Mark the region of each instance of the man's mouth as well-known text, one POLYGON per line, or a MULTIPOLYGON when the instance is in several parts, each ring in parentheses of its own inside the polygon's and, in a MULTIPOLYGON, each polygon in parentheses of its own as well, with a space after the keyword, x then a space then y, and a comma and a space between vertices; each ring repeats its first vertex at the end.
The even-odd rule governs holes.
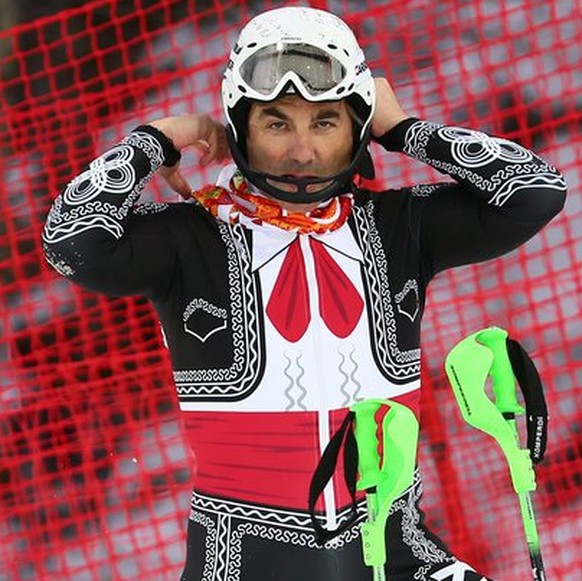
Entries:
POLYGON ((292 174, 283 174, 282 178, 283 177, 285 178, 298 179, 316 179, 320 176, 318 176, 311 174, 298 174, 294 173, 292 174))

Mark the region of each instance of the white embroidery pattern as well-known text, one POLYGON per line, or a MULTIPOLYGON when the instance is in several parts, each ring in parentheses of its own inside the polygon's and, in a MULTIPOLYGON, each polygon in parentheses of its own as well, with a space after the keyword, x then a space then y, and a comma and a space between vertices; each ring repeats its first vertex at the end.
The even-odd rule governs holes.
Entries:
POLYGON ((493 138, 481 132, 457 127, 444 127, 438 130, 439 137, 451 144, 451 154, 457 163, 466 167, 481 167, 489 164, 497 160, 513 163, 525 163, 533 160, 533 154, 522 146, 502 138, 493 138))
POLYGON ((561 174, 545 173, 540 173, 535 169, 538 167, 527 164, 523 166, 511 166, 502 169, 491 177, 491 184, 501 184, 496 189, 495 194, 491 199, 489 203, 496 206, 501 206, 517 191, 521 189, 526 189, 538 186, 563 191, 566 187, 565 180, 561 174), (522 176, 518 175, 512 178, 513 174, 527 174, 522 176))
POLYGON ((91 163, 88 169, 71 181, 63 193, 55 202, 48 216, 43 235, 44 241, 49 244, 55 244, 86 231, 97 228, 107 230, 114 238, 120 238, 123 233, 123 221, 148 179, 142 179, 136 187, 135 171, 131 164, 135 152, 129 146, 117 146, 91 163), (108 194, 126 196, 121 205, 118 206, 97 197, 108 194))
POLYGON ((250 393, 256 386, 264 366, 264 353, 263 340, 259 328, 259 291, 250 267, 250 251, 241 225, 217 221, 217 225, 220 235, 226 246, 231 329, 233 341, 233 361, 229 367, 214 369, 190 369, 174 371, 174 378, 179 398, 183 401, 206 400, 224 400, 241 399, 250 393))
POLYGON ((125 195, 132 191, 136 181, 135 170, 131 163, 134 157, 134 149, 126 145, 117 145, 90 163, 89 168, 73 179, 66 188, 62 196, 64 202, 70 206, 85 204, 103 194, 118 195, 125 195))
POLYGON ((356 226, 355 231, 357 241, 362 251, 364 260, 363 277, 366 292, 370 306, 371 322, 370 327, 374 335, 372 346, 376 352, 381 371, 390 379, 401 383, 416 379, 420 373, 420 348, 404 351, 400 350, 397 343, 396 323, 391 298, 391 290, 389 284, 387 260, 379 233, 374 223, 374 204, 368 201, 364 207, 354 207, 353 214, 356 226))
POLYGON ((190 520, 199 524, 204 527, 206 531, 205 546, 205 553, 206 557, 204 562, 203 575, 203 579, 215 579, 213 564, 217 562, 217 527, 210 517, 199 512, 192 511, 190 515, 190 520))
POLYGON ((165 210, 170 206, 166 203, 156 202, 151 202, 144 204, 139 204, 133 207, 132 210, 133 213, 139 215, 146 215, 155 214, 161 212, 165 210))
POLYGON ((420 300, 419 287, 417 281, 413 279, 409 279, 406 283, 401 291, 395 295, 395 301, 397 305, 397 309, 399 313, 407 317, 412 322, 414 322, 420 310, 420 300), (406 298, 410 293, 414 293, 414 301, 415 309, 411 312, 403 307, 401 305, 406 298))
POLYGON ((442 188, 445 184, 442 183, 438 184, 419 184, 411 187, 411 195, 414 197, 429 197, 436 191, 442 188))
MULTIPOLYGON (((206 548, 212 543, 211 550, 205 552, 204 571, 202 581, 215 581, 220 580, 239 581, 242 567, 242 546, 244 537, 253 537, 318 550, 324 549, 316 541, 310 517, 308 513, 292 510, 274 509, 228 500, 223 500, 195 493, 192 499, 191 520, 200 524, 206 529, 206 548), (212 534, 212 541, 207 540, 212 534)), ((365 503, 361 501, 358 505, 358 516, 356 522, 349 529, 325 544, 325 548, 337 549, 359 539, 359 525, 366 517, 365 503)), ((338 525, 349 517, 350 508, 345 508, 338 516, 338 525)))
POLYGON ((427 567, 421 567, 414 577, 415 580, 422 581, 426 581, 425 573, 429 571, 435 563, 445 563, 454 561, 454 558, 438 547, 434 542, 427 539, 424 531, 419 528, 420 516, 417 506, 422 493, 422 483, 419 472, 417 470, 414 482, 410 489, 393 504, 390 509, 389 515, 395 514, 398 510, 402 512, 402 525, 403 542, 410 547, 412 554, 418 559, 428 564, 427 567))
POLYGON ((430 570, 432 567, 432 565, 425 565, 420 567, 413 577, 414 581, 427 581, 426 575, 430 570))
POLYGON ((133 131, 121 141, 121 143, 137 147, 145 153, 150 161, 151 165, 154 170, 161 166, 165 160, 163 149, 161 145, 153 136, 148 133, 140 131, 133 131))
POLYGON ((163 159, 161 147, 149 134, 138 132, 132 134, 120 143, 89 164, 89 168, 71 181, 63 193, 55 201, 48 215, 43 233, 43 241, 48 262, 61 273, 67 276, 73 274, 76 266, 82 264, 80 260, 72 265, 70 258, 63 257, 53 245, 88 231, 96 229, 104 230, 118 240, 123 234, 123 223, 141 192, 163 159), (135 156, 135 148, 140 149, 149 158, 151 168, 148 174, 138 181, 132 163, 135 156), (103 196, 123 196, 123 201, 119 204, 114 204, 103 196))
POLYGON ((426 121, 418 121, 409 127, 405 135, 405 143, 403 151, 408 155, 419 160, 426 159, 426 147, 431 136, 435 132, 444 125, 426 121))
POLYGON ((186 308, 183 314, 183 320, 185 332, 194 336, 204 343, 211 336, 217 332, 226 329, 227 325, 227 313, 226 309, 220 308, 201 298, 196 298, 191 301, 186 308), (217 325, 203 336, 199 334, 194 330, 188 327, 188 321, 190 318, 197 310, 201 310, 213 316, 217 321, 217 325))
POLYGON ((496 206, 502 206, 516 191, 538 186, 563 191, 566 187, 564 177, 553 167, 522 146, 501 138, 495 138, 481 132, 457 127, 449 127, 425 121, 417 121, 408 128, 405 137, 404 152, 413 157, 447 174, 467 181, 482 191, 492 193, 489 203, 496 206), (451 144, 450 153, 456 163, 429 158, 426 149, 430 136, 438 132, 438 137, 451 144), (501 168, 488 178, 475 173, 471 169, 489 165, 499 161, 511 164, 501 168))
MULTIPOLYGON (((190 519, 204 527, 206 531, 206 545, 203 581, 215 581, 219 580, 240 581, 242 561, 242 548, 244 537, 254 537, 307 548, 321 550, 321 546, 316 543, 313 528, 309 514, 301 511, 268 508, 247 503, 221 499, 197 493, 193 493, 190 519)), ((414 581, 427 581, 426 574, 439 564, 447 565, 459 562, 427 538, 423 530, 418 527, 421 517, 417 507, 422 491, 422 483, 417 469, 413 484, 390 506, 389 517, 401 512, 402 539, 416 558, 426 564, 419 567, 414 576, 414 581)), ((358 503, 356 523, 343 533, 325 544, 325 548, 340 548, 359 538, 360 523, 366 518, 366 507, 364 499, 358 503)), ((338 525, 349 517, 350 510, 349 506, 338 514, 338 525)))
POLYGON ((61 212, 62 204, 62 199, 57 199, 48 216, 42 239, 49 244, 55 244, 76 236, 86 231, 97 228, 104 229, 117 239, 123 235, 123 226, 119 214, 123 209, 108 203, 96 200, 84 205, 75 207, 71 210, 61 212))

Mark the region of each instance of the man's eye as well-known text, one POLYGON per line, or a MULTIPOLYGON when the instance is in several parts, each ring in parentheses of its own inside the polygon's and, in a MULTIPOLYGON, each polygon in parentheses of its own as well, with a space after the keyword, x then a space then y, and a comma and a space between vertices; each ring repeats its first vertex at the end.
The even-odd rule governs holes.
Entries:
POLYGON ((323 129, 327 129, 332 127, 335 125, 330 121, 319 121, 317 125, 321 128, 323 129))
POLYGON ((282 121, 275 121, 269 124, 269 128, 277 130, 281 129, 285 127, 285 123, 282 121))

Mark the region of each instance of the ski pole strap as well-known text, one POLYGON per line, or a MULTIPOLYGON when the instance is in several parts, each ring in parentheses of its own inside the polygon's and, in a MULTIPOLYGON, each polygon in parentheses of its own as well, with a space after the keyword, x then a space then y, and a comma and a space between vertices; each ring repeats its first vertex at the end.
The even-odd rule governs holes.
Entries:
POLYGON ((349 411, 337 432, 333 435, 323 453, 311 480, 309 494, 309 512, 315 534, 316 542, 321 545, 339 535, 353 525, 357 518, 356 484, 358 461, 358 453, 352 428, 355 414, 349 411), (315 515, 315 505, 322 494, 327 484, 333 477, 341 449, 343 444, 344 458, 344 477, 351 499, 351 508, 348 518, 335 529, 331 530, 322 526, 315 515))
POLYGON ((334 538, 352 526, 357 519, 356 491, 373 491, 377 501, 377 512, 373 522, 365 522, 362 526, 369 543, 363 545, 365 563, 370 566, 381 565, 385 560, 385 546, 384 533, 386 521, 392 502, 413 483, 418 441, 418 422, 413 412, 405 406, 391 400, 369 399, 352 405, 339 430, 332 437, 324 451, 312 478, 309 493, 309 511, 317 543, 322 544, 334 538), (333 530, 325 529, 316 517, 315 506, 327 484, 333 477, 343 444, 344 476, 352 501, 349 517, 333 530))
POLYGON ((508 337, 506 341, 507 350, 513 372, 522 391, 526 408, 527 444, 533 462, 538 463, 543 459, 547 444, 548 412, 541 379, 533 361, 520 343, 508 337))

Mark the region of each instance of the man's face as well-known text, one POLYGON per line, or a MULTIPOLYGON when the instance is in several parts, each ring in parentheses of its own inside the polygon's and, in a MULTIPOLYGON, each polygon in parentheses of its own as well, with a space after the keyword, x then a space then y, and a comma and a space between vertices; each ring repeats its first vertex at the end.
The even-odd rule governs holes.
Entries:
MULTIPOLYGON (((345 168, 351 162, 353 145, 352 130, 352 120, 345 101, 311 103, 296 95, 289 95, 268 103, 253 102, 249 115, 247 145, 248 159, 251 169, 285 177, 321 177, 332 176, 345 168)), ((273 181, 273 185, 286 192, 297 192, 296 185, 273 181)), ((317 192, 331 182, 309 185, 306 192, 317 192)))

